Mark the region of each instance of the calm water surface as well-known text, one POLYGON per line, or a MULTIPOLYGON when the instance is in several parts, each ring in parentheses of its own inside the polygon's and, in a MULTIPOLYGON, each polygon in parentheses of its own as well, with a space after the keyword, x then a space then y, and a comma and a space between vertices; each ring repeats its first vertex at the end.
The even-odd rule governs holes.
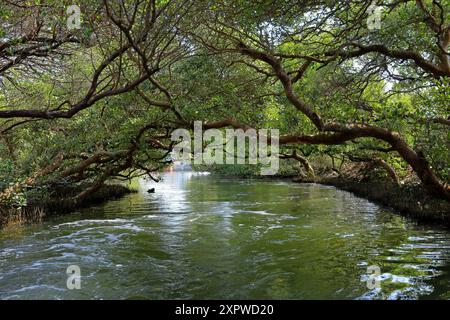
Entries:
POLYGON ((410 299, 425 298, 450 299, 450 233, 442 228, 419 226, 372 203, 331 187, 276 181, 233 180, 192 173, 173 173, 165 175, 162 184, 139 181, 140 192, 98 207, 90 208, 69 215, 56 217, 39 224, 11 227, 0 231, 0 299, 192 299, 410 299), (66 268, 77 264, 81 270, 81 290, 68 290, 66 268), (368 266, 377 266, 381 269, 380 288, 367 289, 368 266), (156 193, 150 195, 144 191, 156 186, 156 193))

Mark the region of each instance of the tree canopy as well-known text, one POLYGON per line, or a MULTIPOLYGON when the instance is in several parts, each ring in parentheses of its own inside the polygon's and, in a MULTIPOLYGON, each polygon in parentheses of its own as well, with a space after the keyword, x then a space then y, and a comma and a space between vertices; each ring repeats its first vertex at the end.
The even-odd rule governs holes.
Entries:
POLYGON ((194 121, 204 121, 204 128, 278 128, 283 157, 301 159, 316 154, 329 154, 353 161, 376 161, 393 170, 412 170, 428 192, 449 199, 450 146, 450 4, 449 0, 427 0, 339 1, 317 0, 313 1, 145 0, 92 1, 6 0, 0 7, 0 186, 2 201, 13 201, 13 195, 35 188, 48 188, 60 184, 82 184, 88 186, 74 198, 80 200, 112 178, 129 178, 142 175, 151 176, 165 165, 173 144, 169 133, 178 128, 192 129, 194 121), (77 4, 81 13, 80 29, 67 29, 67 6, 77 4), (372 4, 381 8, 380 28, 368 28, 372 4))

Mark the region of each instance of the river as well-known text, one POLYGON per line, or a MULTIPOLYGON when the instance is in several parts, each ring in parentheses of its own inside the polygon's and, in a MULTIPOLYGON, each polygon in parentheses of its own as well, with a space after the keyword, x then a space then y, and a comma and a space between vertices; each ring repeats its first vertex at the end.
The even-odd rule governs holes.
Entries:
POLYGON ((9 227, 0 231, 0 299, 416 299, 421 298, 450 299, 450 232, 438 227, 421 226, 384 208, 333 187, 311 184, 298 184, 286 181, 225 179, 199 173, 167 173, 159 184, 142 180, 138 181, 139 192, 105 204, 81 210, 72 214, 50 218, 40 223, 9 227), (74 264, 80 268, 80 289, 68 290, 66 269, 74 264), (145 192, 150 187, 156 187, 156 193, 145 192), (381 275, 372 274, 379 269, 381 275))

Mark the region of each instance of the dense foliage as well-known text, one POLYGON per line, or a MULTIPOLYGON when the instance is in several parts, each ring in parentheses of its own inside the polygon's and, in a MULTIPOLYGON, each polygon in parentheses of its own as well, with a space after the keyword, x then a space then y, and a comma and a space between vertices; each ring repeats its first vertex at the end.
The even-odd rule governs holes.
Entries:
POLYGON ((344 161, 377 163, 393 175, 414 172, 428 192, 449 198, 450 158, 450 102, 450 0, 385 0, 372 3, 383 8, 380 29, 368 28, 371 2, 365 1, 312 1, 146 0, 94 1, 8 0, 0 5, 0 196, 1 201, 23 204, 23 195, 37 189, 46 190, 60 184, 81 184, 89 186, 75 198, 79 200, 101 187, 108 179, 150 175, 166 166, 171 147, 170 134, 176 128, 192 129, 194 120, 202 120, 209 128, 277 128, 281 132, 282 158, 300 161, 308 169, 308 158, 328 156, 344 161), (80 29, 69 30, 66 25, 68 5, 78 5, 82 14, 80 29))

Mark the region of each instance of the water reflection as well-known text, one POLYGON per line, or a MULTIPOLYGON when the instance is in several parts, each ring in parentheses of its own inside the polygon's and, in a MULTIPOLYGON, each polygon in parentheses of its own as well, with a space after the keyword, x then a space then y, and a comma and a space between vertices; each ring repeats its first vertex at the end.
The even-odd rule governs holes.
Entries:
POLYGON ((428 227, 420 227, 369 202, 331 187, 278 181, 221 179, 205 175, 187 172, 166 174, 160 184, 147 181, 139 181, 140 192, 122 199, 66 216, 58 217, 39 225, 23 226, 0 231, 0 298, 80 298, 84 299, 101 298, 187 298, 217 298, 242 299, 246 298, 331 299, 391 299, 450 298, 449 262, 450 236, 447 231, 428 227), (65 269, 72 264, 80 265, 82 273, 82 290, 67 291, 65 269), (381 289, 367 290, 367 266, 379 265, 381 289), (153 187, 157 190, 150 195, 147 190, 153 187))

